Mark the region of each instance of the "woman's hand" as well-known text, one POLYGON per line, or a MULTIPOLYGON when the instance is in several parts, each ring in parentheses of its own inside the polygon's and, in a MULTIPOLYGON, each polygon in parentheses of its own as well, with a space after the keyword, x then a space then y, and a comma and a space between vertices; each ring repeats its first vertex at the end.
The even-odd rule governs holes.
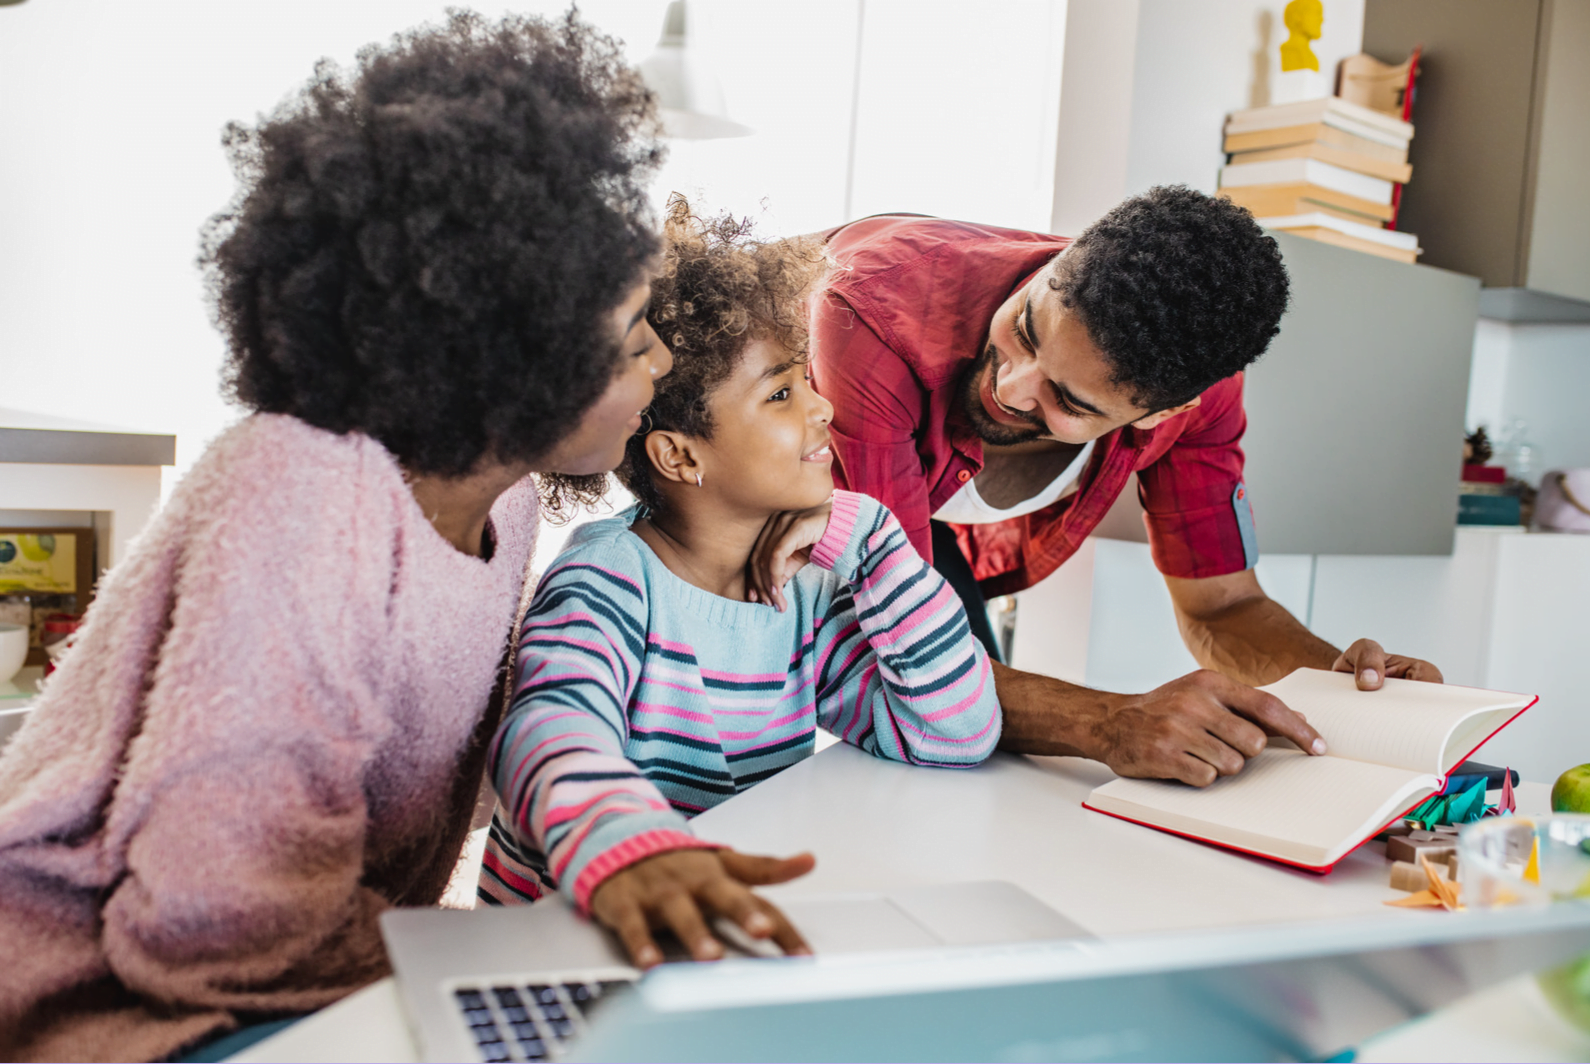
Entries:
POLYGON ((747 600, 772 605, 782 613, 788 606, 782 589, 810 559, 811 547, 821 539, 827 527, 833 504, 830 500, 809 509, 775 513, 767 520, 748 558, 745 577, 747 600))
POLYGON ((808 954, 812 951, 783 914, 770 903, 751 892, 747 886, 780 883, 805 875, 816 862, 810 853, 783 859, 742 854, 730 849, 686 849, 662 852, 618 871, 599 883, 589 903, 593 916, 619 936, 636 967, 649 968, 662 961, 662 953, 650 933, 657 928, 669 928, 697 961, 721 959, 725 950, 706 923, 712 916, 731 920, 753 939, 771 939, 788 955, 808 954))

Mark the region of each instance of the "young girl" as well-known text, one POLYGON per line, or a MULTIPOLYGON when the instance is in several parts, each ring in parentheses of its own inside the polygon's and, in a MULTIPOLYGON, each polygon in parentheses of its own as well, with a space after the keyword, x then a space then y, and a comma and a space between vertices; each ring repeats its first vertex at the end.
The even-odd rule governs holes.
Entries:
POLYGON ((789 953, 805 947, 781 915, 745 888, 803 874, 812 860, 751 858, 694 838, 687 819, 812 754, 818 726, 880 757, 923 765, 967 768, 987 758, 1000 736, 1000 719, 989 664, 950 588, 914 551, 891 514, 869 497, 832 489, 829 403, 812 390, 806 368, 802 296, 822 264, 818 253, 802 245, 753 243, 741 223, 698 221, 676 197, 665 229, 669 245, 663 276, 653 284, 652 320, 676 359, 617 473, 640 505, 580 529, 543 578, 521 632, 515 700, 487 755, 500 800, 480 886, 485 902, 531 900, 555 884, 620 935, 639 966, 661 959, 648 928, 668 926, 699 960, 721 955, 702 914, 731 918, 753 937, 771 937, 789 953))

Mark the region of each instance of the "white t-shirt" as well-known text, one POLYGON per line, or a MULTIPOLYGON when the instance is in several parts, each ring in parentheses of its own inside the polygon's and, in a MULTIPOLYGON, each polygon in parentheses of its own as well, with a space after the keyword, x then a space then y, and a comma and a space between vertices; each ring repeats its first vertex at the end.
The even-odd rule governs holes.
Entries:
POLYGON ((1088 441, 1058 477, 1037 494, 1003 510, 991 507, 982 499, 976 487, 975 478, 969 481, 933 514, 933 519, 956 524, 974 524, 995 523, 1037 511, 1075 492, 1083 470, 1094 449, 1095 441, 1088 441))

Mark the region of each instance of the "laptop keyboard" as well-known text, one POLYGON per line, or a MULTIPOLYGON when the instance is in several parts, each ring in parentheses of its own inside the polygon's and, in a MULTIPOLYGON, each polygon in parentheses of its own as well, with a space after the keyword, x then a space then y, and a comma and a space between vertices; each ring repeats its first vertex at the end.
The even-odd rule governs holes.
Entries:
POLYGON ((574 1035, 585 1022, 585 1012, 611 990, 630 984, 628 980, 604 980, 481 986, 461 986, 454 990, 455 1000, 479 1052, 479 1060, 487 1062, 516 1061, 543 1061, 559 1057, 564 1041, 574 1035))

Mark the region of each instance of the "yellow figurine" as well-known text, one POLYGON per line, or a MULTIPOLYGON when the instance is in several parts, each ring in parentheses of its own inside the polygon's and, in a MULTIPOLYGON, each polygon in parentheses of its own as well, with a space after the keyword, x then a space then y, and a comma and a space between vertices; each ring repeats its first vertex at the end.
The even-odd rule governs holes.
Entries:
POLYGON ((1323 9, 1321 0, 1290 0, 1284 10, 1284 23, 1289 32, 1287 40, 1280 45, 1281 71, 1286 72, 1308 69, 1316 71, 1320 69, 1318 59, 1311 49, 1311 43, 1322 35, 1323 9))

